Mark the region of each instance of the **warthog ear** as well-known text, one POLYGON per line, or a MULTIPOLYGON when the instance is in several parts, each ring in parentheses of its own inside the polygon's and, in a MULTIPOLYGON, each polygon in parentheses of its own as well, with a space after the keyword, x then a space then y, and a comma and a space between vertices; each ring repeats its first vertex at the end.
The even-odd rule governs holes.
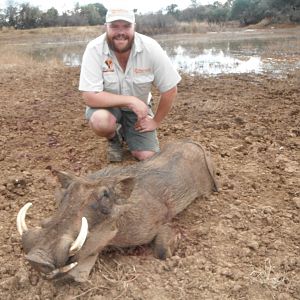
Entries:
POLYGON ((60 183, 62 188, 66 189, 70 185, 72 181, 76 180, 77 178, 76 176, 70 173, 61 171, 53 170, 52 169, 52 174, 57 177, 60 183))
POLYGON ((134 178, 132 177, 119 177, 114 187, 115 192, 119 198, 128 199, 130 196, 133 190, 135 183, 134 178))

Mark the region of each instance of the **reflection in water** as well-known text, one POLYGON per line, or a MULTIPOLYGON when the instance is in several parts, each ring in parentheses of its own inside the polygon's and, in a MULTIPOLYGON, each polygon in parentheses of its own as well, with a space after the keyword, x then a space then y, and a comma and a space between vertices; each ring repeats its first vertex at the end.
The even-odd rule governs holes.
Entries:
POLYGON ((54 59, 64 63, 65 65, 70 66, 80 66, 83 53, 86 43, 78 42, 80 43, 74 43, 70 44, 66 43, 62 44, 63 43, 56 43, 58 44, 51 43, 39 45, 35 45, 34 48, 29 50, 30 54, 35 60, 42 61, 54 59))
POLYGON ((81 65, 81 55, 74 53, 63 53, 62 59, 63 63, 67 66, 77 66, 81 65))
MULTIPOLYGON (((177 46, 171 50, 168 54, 177 69, 184 73, 195 74, 212 75, 236 73, 262 73, 266 67, 259 56, 246 56, 243 58, 238 58, 231 54, 228 48, 224 51, 216 48, 202 49, 202 53, 196 55, 190 52, 190 48, 185 48, 181 46, 177 46)), ((32 53, 35 59, 43 61, 50 58, 55 58, 61 61, 68 66, 78 66, 81 64, 82 54, 82 48, 54 47, 53 48, 36 50, 32 53)))
POLYGON ((174 64, 177 69, 185 73, 211 75, 235 73, 261 73, 263 70, 263 64, 260 57, 256 56, 251 57, 244 60, 239 59, 227 54, 224 54, 223 50, 219 50, 214 48, 208 49, 204 49, 202 53, 194 57, 188 55, 183 47, 179 46, 175 50, 175 55, 171 57, 174 64))

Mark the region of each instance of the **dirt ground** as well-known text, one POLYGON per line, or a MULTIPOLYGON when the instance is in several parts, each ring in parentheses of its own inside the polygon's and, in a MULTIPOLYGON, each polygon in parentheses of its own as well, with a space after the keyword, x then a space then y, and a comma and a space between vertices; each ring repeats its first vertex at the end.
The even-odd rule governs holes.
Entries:
MULTIPOLYGON (((0 124, 1 128, 0 223, 0 299, 137 299, 276 299, 281 300, 300 299, 300 138, 300 71, 295 71, 282 78, 267 75, 229 75, 210 78, 184 75, 179 87, 178 97, 171 112, 159 130, 159 138, 162 146, 166 141, 189 138, 201 143, 211 154, 216 167, 221 191, 207 200, 197 199, 189 208, 174 219, 174 227, 180 237, 180 243, 173 257, 164 261, 155 259, 148 245, 134 249, 107 251, 101 254, 91 274, 89 281, 83 284, 48 281, 40 277, 25 260, 16 228, 16 216, 20 208, 29 201, 33 203, 27 218, 28 226, 35 226, 55 209, 54 193, 56 182, 49 169, 71 170, 80 176, 107 166, 105 140, 95 137, 84 119, 84 106, 78 89, 79 68, 34 64, 26 66, 2 65, 0 72, 0 124)), ((136 162, 128 157, 124 164, 136 162)))

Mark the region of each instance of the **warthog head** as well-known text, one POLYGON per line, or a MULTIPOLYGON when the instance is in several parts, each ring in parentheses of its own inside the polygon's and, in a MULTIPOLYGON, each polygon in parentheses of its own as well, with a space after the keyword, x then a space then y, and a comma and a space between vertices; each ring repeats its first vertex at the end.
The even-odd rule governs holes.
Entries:
POLYGON ((35 269, 46 275, 47 278, 52 278, 60 276, 68 272, 90 256, 99 253, 117 233, 116 221, 122 212, 123 205, 119 205, 130 195, 133 185, 133 179, 126 177, 103 177, 99 179, 83 179, 67 173, 54 171, 59 180, 62 187, 58 196, 58 208, 52 217, 42 221, 40 227, 29 229, 25 222, 26 213, 32 203, 27 203, 19 212, 17 218, 17 228, 22 238, 22 242, 23 248, 26 254, 26 258, 35 269))

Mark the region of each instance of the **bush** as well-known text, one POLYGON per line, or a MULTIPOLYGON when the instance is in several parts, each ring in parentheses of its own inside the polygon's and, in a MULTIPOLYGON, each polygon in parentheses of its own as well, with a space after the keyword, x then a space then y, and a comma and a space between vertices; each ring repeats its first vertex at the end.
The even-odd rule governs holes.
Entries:
POLYGON ((161 14, 157 14, 137 15, 136 18, 136 31, 144 34, 151 35, 163 33, 170 33, 176 31, 177 27, 177 23, 175 18, 173 16, 169 15, 164 15, 160 13, 161 14))

